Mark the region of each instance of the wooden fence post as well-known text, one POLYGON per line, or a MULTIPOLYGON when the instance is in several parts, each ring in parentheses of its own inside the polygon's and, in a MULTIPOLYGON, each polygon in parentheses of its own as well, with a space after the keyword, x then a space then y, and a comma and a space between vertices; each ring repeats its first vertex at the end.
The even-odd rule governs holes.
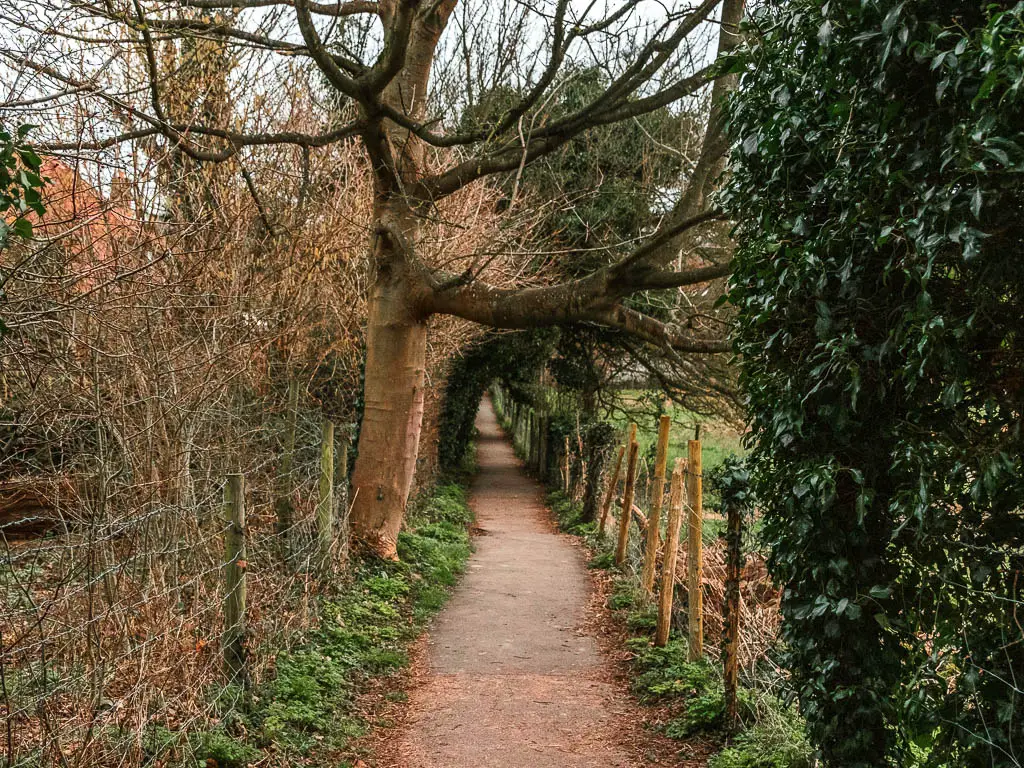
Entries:
POLYGON ((223 651, 226 670, 230 682, 248 683, 246 671, 246 575, 247 565, 245 539, 246 521, 245 517, 243 476, 239 474, 229 474, 224 488, 225 556, 224 640, 223 651))
POLYGON ((521 411, 519 429, 519 448, 522 455, 525 456, 528 437, 529 409, 527 406, 522 406, 521 411))
POLYGON ((616 460, 610 482, 607 489, 603 503, 599 524, 599 536, 603 537, 605 533, 607 518, 609 514, 611 504, 614 498, 614 494, 620 478, 623 461, 625 455, 626 445, 619 447, 616 460))
POLYGON ((540 421, 539 447, 538 456, 538 476, 541 481, 546 480, 548 459, 549 426, 549 417, 545 409, 542 413, 540 421))
POLYGON ((667 457, 671 420, 668 415, 662 415, 660 419, 657 446, 655 468, 648 521, 645 552, 641 579, 642 587, 648 595, 653 595, 657 561, 657 553, 660 537, 660 517, 663 504, 667 457))
POLYGON ((624 564, 626 557, 633 501, 636 474, 638 450, 638 443, 634 441, 630 443, 622 508, 619 524, 618 538, 614 564, 620 566, 624 564))
POLYGON ((524 414, 523 439, 523 458, 526 468, 529 469, 531 464, 532 432, 533 411, 532 407, 526 407, 524 414))
POLYGON ((663 561, 662 566, 655 641, 656 647, 663 647, 667 644, 670 633, 677 556, 682 518, 683 502, 683 488, 686 466, 685 460, 677 457, 672 473, 670 502, 663 561))
POLYGON ((348 473, 349 453, 352 436, 347 428, 343 428, 341 438, 341 447, 337 465, 340 471, 339 494, 339 501, 338 508, 342 516, 344 527, 344 540, 347 548, 348 536, 348 510, 350 502, 349 493, 349 477, 348 473))
POLYGON ((564 493, 568 496, 570 489, 570 445, 569 436, 566 434, 564 441, 563 470, 563 475, 564 493))
POLYGON ((529 409, 529 450, 526 454, 526 465, 531 472, 537 470, 537 438, 541 431, 537 427, 537 412, 533 409, 529 409))
POLYGON ((703 657, 703 602, 702 579, 703 564, 702 531, 702 464, 701 441, 691 440, 688 444, 689 453, 687 475, 687 504, 689 508, 688 527, 688 556, 687 567, 689 660, 695 661, 703 657))
POLYGON ((526 448, 528 443, 529 421, 529 407, 524 405, 521 411, 520 426, 520 449, 525 458, 526 452, 526 448))
POLYGON ((334 534, 334 422, 325 418, 322 425, 318 502, 316 510, 319 567, 325 576, 331 570, 334 534))
POLYGON ((740 618, 740 583, 743 564, 742 541, 742 510, 738 504, 730 504, 727 508, 727 566, 725 587, 724 632, 724 652, 725 726, 730 733, 738 728, 738 661, 740 618))
POLYGON ((529 468, 539 473, 541 466, 541 414, 531 408, 529 412, 530 418, 529 443, 529 468))
POLYGON ((282 543, 282 552, 286 560, 290 560, 292 555, 291 539, 294 522, 294 507, 292 501, 292 493, 293 485, 291 476, 294 466, 299 388, 298 380, 289 381, 288 410, 286 417, 286 428, 282 459, 279 473, 276 505, 277 519, 277 531, 282 543))

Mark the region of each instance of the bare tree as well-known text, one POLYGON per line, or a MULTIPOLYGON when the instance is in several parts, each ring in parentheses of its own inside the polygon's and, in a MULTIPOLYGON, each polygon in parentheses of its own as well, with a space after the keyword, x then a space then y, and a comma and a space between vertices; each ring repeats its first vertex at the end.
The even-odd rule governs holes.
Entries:
POLYGON ((467 2, 457 12, 455 0, 177 0, 173 2, 106 0, 53 6, 23 4, 2 12, 17 44, 0 51, 15 86, 32 74, 34 87, 12 92, 8 106, 65 113, 59 129, 75 134, 54 137, 50 151, 103 153, 129 141, 201 164, 230 160, 241 163, 261 146, 292 145, 307 153, 340 141, 358 140, 373 176, 373 223, 368 233, 371 271, 367 316, 364 414, 353 481, 353 534, 376 554, 391 558, 415 471, 423 413, 429 318, 448 314, 494 327, 523 328, 565 323, 590 323, 626 332, 654 355, 713 354, 727 350, 721 338, 669 324, 625 307, 622 299, 637 291, 678 289, 726 276, 729 266, 679 254, 696 248, 706 227, 721 218, 707 200, 722 165, 721 104, 729 79, 715 76, 714 55, 701 48, 718 22, 718 55, 734 46, 743 0, 702 0, 680 7, 630 0, 603 3, 554 0, 493 4, 467 2), (573 281, 544 285, 521 282, 499 287, 486 281, 486 256, 451 272, 423 257, 424 250, 436 248, 445 222, 439 207, 444 199, 495 174, 514 173, 584 133, 710 93, 711 101, 703 144, 673 207, 650 237, 626 258, 573 281), (234 110, 204 109, 203 76, 192 78, 198 90, 186 105, 168 103, 171 76, 164 59, 200 45, 214 45, 235 70, 226 80, 234 110), (325 101, 323 127, 313 130, 270 128, 249 116, 254 99, 275 99, 291 87, 311 88, 311 98, 325 101), (602 92, 567 116, 545 120, 543 107, 580 61, 601 66, 608 77, 602 92), (486 89, 511 85, 521 94, 482 127, 461 128, 457 116, 486 89), (138 86, 125 75, 132 62, 140 62, 145 81, 138 86), (36 41, 60 38, 64 44, 53 49, 36 41))

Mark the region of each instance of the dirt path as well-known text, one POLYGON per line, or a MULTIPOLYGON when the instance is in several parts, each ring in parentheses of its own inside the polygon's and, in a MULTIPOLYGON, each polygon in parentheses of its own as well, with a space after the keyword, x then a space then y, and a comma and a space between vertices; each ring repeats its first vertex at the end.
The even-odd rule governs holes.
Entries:
POLYGON ((419 683, 413 690, 397 731, 387 734, 386 757, 379 750, 376 765, 386 768, 608 768, 646 765, 633 753, 643 747, 626 743, 620 723, 635 707, 611 672, 611 663, 601 655, 596 639, 583 629, 584 611, 593 588, 580 552, 568 538, 553 531, 539 486, 522 472, 487 400, 478 414, 480 470, 474 482, 471 497, 481 534, 461 585, 430 631, 419 683))

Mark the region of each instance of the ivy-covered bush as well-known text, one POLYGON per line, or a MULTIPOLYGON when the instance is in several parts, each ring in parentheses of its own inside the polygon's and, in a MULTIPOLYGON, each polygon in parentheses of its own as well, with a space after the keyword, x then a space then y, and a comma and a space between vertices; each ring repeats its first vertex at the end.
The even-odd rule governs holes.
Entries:
POLYGON ((730 297, 739 314, 735 340, 752 421, 751 462, 754 489, 763 509, 772 572, 783 584, 785 658, 813 737, 828 765, 849 767, 891 765, 1012 766, 1024 763, 1024 434, 1024 4, 864 0, 794 0, 760 5, 735 65, 742 79, 730 109, 731 176, 723 201, 737 222, 739 247, 730 297))

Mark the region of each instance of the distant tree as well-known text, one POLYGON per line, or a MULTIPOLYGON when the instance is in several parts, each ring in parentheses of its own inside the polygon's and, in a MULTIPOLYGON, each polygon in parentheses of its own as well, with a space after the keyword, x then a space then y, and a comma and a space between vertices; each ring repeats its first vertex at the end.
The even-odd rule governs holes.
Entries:
POLYGON ((752 23, 750 42, 736 60, 743 77, 731 110, 732 166, 725 204, 738 220, 738 252, 730 299, 739 312, 736 345, 753 426, 751 459, 775 576, 784 584, 784 657, 814 738, 830 766, 1020 766, 1024 753, 1024 293, 1024 3, 997 3, 796 0, 768 3, 752 23))

